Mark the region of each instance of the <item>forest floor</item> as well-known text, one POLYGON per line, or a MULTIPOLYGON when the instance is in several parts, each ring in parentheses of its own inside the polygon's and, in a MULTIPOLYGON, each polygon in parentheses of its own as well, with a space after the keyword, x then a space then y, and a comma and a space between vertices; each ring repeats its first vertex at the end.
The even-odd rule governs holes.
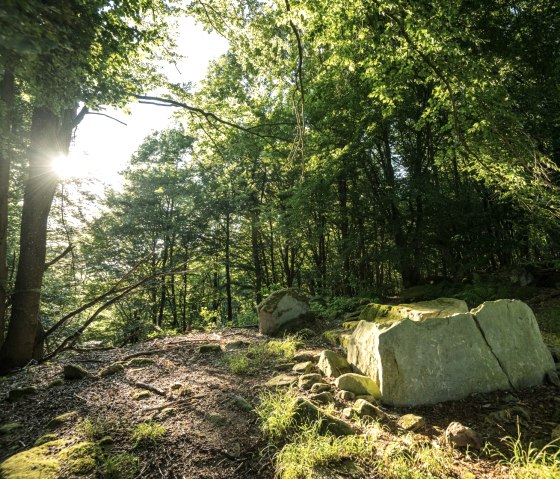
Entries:
MULTIPOLYGON (((133 458, 135 462, 129 474, 126 461, 96 466, 82 471, 80 477, 125 478, 273 478, 275 473, 274 453, 278 450, 263 437, 258 416, 238 396, 244 397, 251 406, 256 406, 268 380, 279 374, 297 375, 280 362, 263 363, 250 374, 235 374, 226 360, 228 345, 263 343, 266 339, 254 329, 231 328, 212 332, 193 332, 186 335, 153 340, 127 347, 87 352, 80 351, 68 352, 50 363, 32 366, 0 380, 0 461, 32 447, 37 439, 49 434, 46 439, 65 439, 71 442, 102 440, 104 458, 133 458), (65 364, 78 364, 95 374, 105 367, 118 361, 130 363, 109 376, 60 381, 65 364), (13 402, 6 401, 7 391, 27 386, 36 386, 37 392, 13 402), (159 424, 161 433, 141 438, 136 431, 143 424, 159 424), (221 345, 221 351, 199 352, 202 344, 221 345), (76 411, 54 425, 50 420, 66 413, 76 411)), ((448 477, 465 479, 523 477, 515 473, 511 463, 500 460, 497 453, 511 454, 503 442, 504 437, 517 438, 520 431, 525 449, 529 443, 541 447, 551 440, 551 431, 560 420, 560 392, 556 387, 544 385, 526 390, 476 395, 463 400, 407 409, 382 408, 388 416, 376 433, 376 448, 395 446, 407 450, 423 444, 436 454, 444 453, 445 467, 430 471, 428 465, 417 461, 412 465, 420 472, 412 478, 448 477), (458 421, 476 431, 490 447, 480 452, 448 449, 444 443, 444 431, 452 421, 458 421), (397 419, 408 412, 425 417, 427 426, 416 434, 404 431, 397 426, 397 419)), ((317 355, 322 349, 335 349, 318 335, 301 342, 298 350, 317 355)), ((373 478, 389 477, 366 465, 356 477, 373 478)), ((337 398, 330 412, 341 417, 342 409, 353 404, 337 398)), ((366 432, 362 423, 355 423, 356 432, 366 432)), ((63 467, 60 477, 75 477, 63 467)), ((298 395, 309 396, 307 391, 298 391, 298 395)), ((349 477, 343 473, 332 477, 349 477)))

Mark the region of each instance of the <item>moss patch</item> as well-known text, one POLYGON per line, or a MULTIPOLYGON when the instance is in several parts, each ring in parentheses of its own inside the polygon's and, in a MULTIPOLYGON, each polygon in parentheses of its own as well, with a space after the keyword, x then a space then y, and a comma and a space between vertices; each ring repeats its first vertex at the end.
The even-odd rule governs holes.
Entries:
POLYGON ((258 311, 263 310, 270 313, 274 311, 280 301, 285 295, 289 295, 297 300, 302 302, 307 303, 309 300, 308 296, 301 291, 295 288, 285 288, 272 293, 260 303, 257 307, 258 311))
POLYGON ((50 420, 47 426, 48 429, 53 430, 58 428, 77 418, 79 413, 76 411, 71 411, 64 414, 58 416, 50 420))
POLYGON ((62 440, 48 442, 37 447, 19 453, 9 458, 0 465, 0 476, 4 479, 57 479, 61 468, 61 463, 58 455, 60 450, 66 446, 67 442, 62 440))
POLYGON ((57 435, 52 433, 50 434, 46 434, 37 439, 34 443, 34 447, 37 447, 52 441, 54 441, 57 439, 57 435))
POLYGON ((13 389, 8 392, 8 401, 13 402, 25 397, 28 396, 37 394, 38 391, 36 387, 32 386, 25 387, 13 389))

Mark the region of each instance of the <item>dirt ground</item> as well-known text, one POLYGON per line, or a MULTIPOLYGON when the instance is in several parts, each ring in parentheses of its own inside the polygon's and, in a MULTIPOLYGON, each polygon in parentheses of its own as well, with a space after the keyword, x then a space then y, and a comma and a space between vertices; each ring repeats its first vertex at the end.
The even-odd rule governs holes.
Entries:
MULTIPOLYGON (((222 348, 235 341, 255 342, 265 340, 255 329, 228 329, 217 332, 194 332, 184 336, 153 340, 130 347, 88 352, 78 351, 66 353, 51 363, 31 366, 0 381, 0 424, 17 423, 23 425, 9 440, 0 438, 0 461, 32 446, 36 439, 50 432, 46 425, 52 418, 70 411, 77 411, 79 417, 101 420, 111 424, 111 435, 114 441, 111 452, 131 452, 140 459, 140 472, 137 477, 158 478, 270 478, 274 476, 273 453, 260 433, 256 413, 242 410, 235 402, 235 395, 242 396, 255 406, 266 381, 278 373, 277 368, 264 363, 257 376, 235 375, 227 367, 220 352, 199 353, 200 344, 220 344, 222 348), (146 356, 154 359, 155 363, 127 369, 111 376, 68 381, 57 387, 46 387, 62 376, 63 365, 74 362, 95 373, 112 362, 127 359, 131 356, 146 356), (167 433, 157 444, 132 448, 130 441, 130 428, 153 418, 166 427, 167 433), (11 388, 35 385, 40 392, 15 402, 7 402, 6 395, 11 388), (146 390, 145 386, 154 388, 146 399, 134 399, 133 394, 146 390), (164 418, 160 411, 166 406, 174 408, 174 413, 164 418), (179 383, 184 387, 173 390, 171 385, 179 383)), ((541 386, 529 390, 472 396, 464 400, 408 409, 383 408, 388 415, 383 440, 390 441, 400 435, 395 422, 400 415, 411 412, 425 416, 428 426, 416 439, 443 446, 443 433, 450 422, 458 421, 474 429, 487 441, 500 448, 503 436, 516 436, 518 426, 525 441, 543 445, 549 441, 551 430, 560 420, 560 391, 553 386, 541 386)), ((508 471, 495 459, 456 451, 454 467, 457 477, 495 478, 508 477, 508 471)), ((318 336, 305 343, 303 349, 317 353, 328 346, 318 336)), ((59 437, 76 437, 77 420, 71 421, 56 432, 59 437)), ((351 405, 336 401, 336 411, 351 405)))

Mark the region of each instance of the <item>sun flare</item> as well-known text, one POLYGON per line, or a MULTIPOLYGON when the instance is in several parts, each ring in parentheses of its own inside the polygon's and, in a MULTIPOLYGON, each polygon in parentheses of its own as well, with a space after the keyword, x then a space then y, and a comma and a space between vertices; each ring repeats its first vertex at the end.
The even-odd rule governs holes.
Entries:
POLYGON ((60 179, 81 178, 87 177, 89 173, 89 169, 85 158, 77 158, 73 156, 68 156, 60 155, 52 160, 52 168, 60 179))

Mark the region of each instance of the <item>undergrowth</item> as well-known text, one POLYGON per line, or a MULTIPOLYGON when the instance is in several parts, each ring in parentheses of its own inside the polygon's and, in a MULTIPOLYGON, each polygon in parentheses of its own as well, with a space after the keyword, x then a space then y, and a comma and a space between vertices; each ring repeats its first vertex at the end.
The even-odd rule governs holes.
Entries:
POLYGON ((154 421, 150 421, 137 425, 133 430, 131 436, 134 447, 138 447, 140 445, 156 445, 163 437, 166 434, 167 430, 164 426, 154 421))
POLYGON ((296 404, 297 396, 294 391, 287 389, 286 390, 268 391, 262 393, 260 397, 260 402, 256 409, 256 412, 260 419, 261 423, 261 430, 266 438, 273 442, 278 442, 287 435, 294 425, 294 417, 296 410, 296 404))
POLYGON ((249 375, 257 373, 264 365, 272 365, 284 361, 288 361, 292 359, 300 343, 299 339, 295 336, 288 336, 282 339, 273 340, 263 343, 250 345, 246 351, 236 351, 228 353, 224 356, 224 361, 231 371, 241 375, 245 374, 249 375))
POLYGON ((103 479, 133 479, 137 476, 139 468, 139 459, 128 453, 120 453, 108 457, 104 462, 101 470, 103 479))
POLYGON ((560 479, 560 444, 557 440, 549 443, 541 448, 534 446, 533 443, 524 444, 521 437, 520 430, 518 426, 518 433, 516 438, 509 436, 503 439, 503 441, 507 448, 506 454, 490 445, 485 448, 485 452, 492 457, 499 459, 500 463, 511 469, 512 473, 512 479, 560 479))
POLYGON ((320 435, 319 430, 319 423, 302 427, 297 435, 277 453, 275 460, 277 477, 284 479, 311 479, 319 476, 324 477, 321 471, 338 472, 345 476, 348 474, 353 475, 361 473, 357 463, 364 463, 373 457, 374 449, 372 439, 365 435, 353 435, 341 437, 337 437, 330 435, 320 435))

